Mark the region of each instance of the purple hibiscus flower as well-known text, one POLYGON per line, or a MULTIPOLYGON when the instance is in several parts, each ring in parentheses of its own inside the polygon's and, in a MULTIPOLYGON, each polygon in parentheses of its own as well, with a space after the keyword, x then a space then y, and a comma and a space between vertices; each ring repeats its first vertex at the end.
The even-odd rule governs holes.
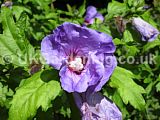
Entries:
POLYGON ((83 120, 122 120, 122 115, 121 113, 114 103, 110 100, 104 97, 102 94, 98 93, 91 93, 87 91, 87 92, 81 94, 77 93, 73 93, 75 100, 76 103, 81 113, 82 119, 83 120))
POLYGON ((102 86, 107 82, 109 78, 117 64, 115 56, 113 54, 115 50, 115 47, 112 41, 112 39, 109 35, 84 27, 82 27, 78 25, 70 23, 63 23, 63 24, 56 28, 53 32, 54 33, 47 36, 42 40, 41 47, 41 51, 47 63, 55 68, 56 69, 61 71, 59 73, 60 77, 61 85, 63 89, 69 92, 84 92, 86 91, 88 87, 92 86, 93 87, 94 85, 94 90, 97 91, 101 90, 102 86))
POLYGON ((159 33, 159 31, 151 25, 143 20, 144 19, 138 18, 133 18, 132 23, 135 27, 140 33, 142 37, 142 40, 145 41, 150 41, 148 42, 155 40, 157 37, 159 33))
POLYGON ((86 12, 86 14, 84 20, 86 24, 93 24, 94 22, 95 17, 96 18, 102 21, 104 20, 104 18, 100 12, 99 14, 94 6, 88 6, 86 12))

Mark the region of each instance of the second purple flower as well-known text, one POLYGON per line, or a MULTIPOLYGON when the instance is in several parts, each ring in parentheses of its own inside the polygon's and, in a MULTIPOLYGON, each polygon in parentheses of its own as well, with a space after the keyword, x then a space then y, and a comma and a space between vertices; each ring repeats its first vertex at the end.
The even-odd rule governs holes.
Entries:
POLYGON ((115 50, 115 47, 112 41, 112 37, 106 34, 84 27, 82 27, 78 25, 70 23, 65 23, 55 29, 52 34, 49 35, 44 38, 41 44, 41 50, 42 54, 49 65, 53 66, 56 69, 61 71, 59 73, 60 77, 61 85, 63 89, 69 92, 84 92, 88 89, 87 88, 91 86, 94 87, 94 91, 98 91, 101 90, 102 86, 107 82, 109 78, 117 64, 115 56, 113 54, 115 50))
POLYGON ((101 13, 100 14, 94 6, 88 6, 86 10, 86 14, 84 19, 86 24, 93 24, 95 19, 96 18, 100 20, 101 21, 105 20, 104 19, 104 18, 101 13))
POLYGON ((132 23, 135 27, 140 33, 142 37, 142 41, 149 41, 150 42, 155 40, 160 33, 159 32, 159 31, 150 24, 143 20, 144 19, 138 18, 133 18, 132 23))
POLYGON ((75 102, 81 113, 82 119, 83 120, 122 120, 122 114, 116 105, 111 101, 107 98, 102 95, 102 94, 97 92, 93 93, 89 91, 85 91, 87 92, 79 94, 77 93, 73 93, 75 100, 75 102))

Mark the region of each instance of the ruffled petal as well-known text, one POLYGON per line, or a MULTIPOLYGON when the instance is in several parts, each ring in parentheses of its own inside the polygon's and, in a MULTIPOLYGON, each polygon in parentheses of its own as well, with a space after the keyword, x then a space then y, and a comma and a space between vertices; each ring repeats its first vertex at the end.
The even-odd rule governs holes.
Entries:
POLYGON ((83 74, 78 75, 75 73, 71 71, 65 66, 60 70, 59 76, 60 74, 60 79, 62 88, 68 92, 82 92, 86 91, 87 87, 88 87, 87 78, 88 76, 87 75, 83 73, 83 74))
POLYGON ((41 43, 41 52, 47 63, 48 64, 54 67, 54 68, 59 70, 63 62, 61 61, 64 61, 66 59, 63 51, 60 47, 60 45, 54 41, 54 35, 52 34, 53 35, 49 35, 44 38, 41 43))
POLYGON ((42 41, 41 46, 41 50, 42 54, 49 65, 53 66, 56 69, 60 70, 60 74, 59 72, 61 83, 63 89, 69 92, 84 92, 91 86, 96 86, 94 91, 99 91, 102 87, 108 80, 114 69, 117 64, 116 65, 116 60, 114 56, 112 54, 114 53, 115 49, 112 39, 113 38, 108 35, 85 27, 82 27, 78 25, 70 23, 65 23, 53 30, 53 34, 46 36, 42 41), (84 71, 83 68, 80 74, 78 74, 70 69, 69 68, 68 64, 70 55, 74 54, 74 52, 77 54, 73 57, 77 57, 78 56, 87 58, 87 63, 84 64, 84 71))
POLYGON ((105 71, 105 69, 103 64, 100 60, 99 62, 99 58, 94 54, 91 54, 89 58, 88 66, 87 64, 86 66, 88 69, 90 75, 90 79, 88 79, 89 86, 97 85, 103 76, 105 71))
POLYGON ((95 86, 95 90, 93 91, 100 91, 104 84, 106 84, 106 83, 109 79, 114 70, 117 65, 117 61, 115 56, 111 54, 106 54, 102 55, 99 55, 99 58, 101 58, 100 62, 101 61, 103 60, 104 65, 105 69, 105 71, 103 77, 99 82, 100 83, 95 86), (104 59, 103 58, 104 55, 104 59))
POLYGON ((60 70, 61 83, 63 88, 64 89, 69 92, 74 92, 72 91, 79 92, 85 92, 89 86, 95 85, 98 84, 103 76, 105 71, 105 69, 103 65, 104 64, 100 62, 94 54, 90 54, 92 55, 88 58, 90 59, 87 64, 84 71, 83 70, 81 74, 77 74, 71 71, 65 66, 60 70))
POLYGON ((58 42, 66 52, 66 53, 71 51, 76 50, 81 54, 89 55, 87 54, 90 52, 95 52, 112 53, 115 51, 115 47, 112 40, 112 37, 106 34, 84 27, 82 27, 80 26, 75 24, 69 23, 66 22, 57 28, 54 32, 56 42, 58 42))

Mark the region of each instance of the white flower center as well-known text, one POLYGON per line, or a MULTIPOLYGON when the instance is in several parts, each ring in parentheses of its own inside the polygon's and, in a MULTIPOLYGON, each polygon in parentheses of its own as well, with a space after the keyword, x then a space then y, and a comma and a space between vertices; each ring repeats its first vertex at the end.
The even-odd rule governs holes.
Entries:
POLYGON ((70 68, 74 71, 79 71, 83 70, 84 66, 82 63, 82 59, 79 57, 76 58, 72 61, 69 62, 69 68, 70 68))

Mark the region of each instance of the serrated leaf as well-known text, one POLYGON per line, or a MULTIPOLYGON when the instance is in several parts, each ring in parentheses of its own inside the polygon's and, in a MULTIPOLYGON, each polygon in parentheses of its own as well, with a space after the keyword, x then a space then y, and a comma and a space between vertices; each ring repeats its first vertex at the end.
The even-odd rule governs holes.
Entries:
POLYGON ((148 42, 147 44, 143 46, 143 50, 142 51, 143 53, 148 51, 153 48, 157 46, 160 46, 160 40, 158 39, 155 40, 151 42, 148 42))
POLYGON ((111 19, 109 18, 115 17, 121 15, 122 17, 125 13, 126 15, 126 13, 128 10, 129 9, 126 3, 121 3, 117 1, 113 1, 108 4, 108 8, 107 9, 108 13, 106 17, 106 19, 111 19))
POLYGON ((12 10, 15 16, 16 20, 18 20, 23 12, 28 12, 26 13, 32 14, 31 10, 27 8, 24 6, 14 6, 13 5, 12 10))
POLYGON ((48 12, 50 9, 49 4, 53 3, 55 0, 24 0, 23 3, 25 4, 29 2, 31 2, 36 5, 38 9, 43 9, 48 12))
POLYGON ((159 75, 155 82, 159 82, 156 84, 156 91, 158 92, 159 91, 160 93, 160 75, 159 75))
POLYGON ((123 38, 125 42, 130 42, 134 41, 131 33, 129 32, 131 31, 125 30, 123 34, 123 38))
POLYGON ((135 46, 130 46, 126 45, 126 51, 127 49, 126 57, 135 56, 139 51, 139 49, 135 46))
POLYGON ((86 0, 84 0, 83 4, 79 7, 79 17, 82 17, 84 14, 86 10, 86 0))
POLYGON ((156 86, 156 90, 157 92, 160 91, 160 82, 158 82, 158 84, 156 86))
POLYGON ((128 102, 133 106, 138 109, 141 110, 143 110, 145 106, 145 101, 142 95, 142 93, 146 93, 145 92, 144 88, 136 84, 133 80, 133 75, 134 77, 133 73, 125 69, 120 67, 116 67, 116 68, 113 74, 112 73, 111 81, 110 83, 111 87, 117 88, 117 90, 122 99, 125 104, 128 104, 128 102))
POLYGON ((129 6, 138 7, 143 6, 145 2, 144 0, 126 0, 126 2, 127 2, 129 6))
POLYGON ((4 107, 9 108, 10 104, 9 106, 9 103, 11 99, 9 98, 7 98, 13 96, 14 92, 9 88, 7 87, 9 86, 4 86, 0 81, 0 106, 2 107, 6 106, 4 107))
POLYGON ((117 38, 116 37, 113 41, 115 45, 125 45, 125 42, 117 38))
POLYGON ((54 100, 59 93, 61 89, 59 82, 52 80, 47 83, 43 81, 42 80, 41 72, 37 72, 39 73, 36 73, 31 77, 21 82, 20 87, 16 90, 16 94, 15 94, 11 103, 11 107, 9 111, 9 120, 28 120, 29 118, 33 118, 36 113, 37 109, 42 106, 42 110, 45 111, 51 106, 51 101, 54 100))
POLYGON ((116 90, 112 97, 112 99, 117 106, 118 104, 118 106, 122 112, 123 118, 127 117, 125 116, 129 114, 122 100, 122 99, 117 91, 116 90))
MULTIPOLYGON (((34 49, 30 44, 26 38, 25 35, 25 31, 24 29, 26 22, 27 17, 22 15, 23 19, 21 19, 21 16, 18 22, 16 23, 14 22, 11 10, 9 8, 3 7, 2 6, 1 12, 2 20, 3 30, 3 34, 0 34, 0 55, 3 59, 6 64, 6 60, 7 62, 8 63, 12 63, 17 66, 29 66, 29 56, 30 54, 30 58, 32 54, 28 52, 32 50, 34 51, 34 49)), ((5 64, 4 63, 0 63, 3 64, 5 64)))

